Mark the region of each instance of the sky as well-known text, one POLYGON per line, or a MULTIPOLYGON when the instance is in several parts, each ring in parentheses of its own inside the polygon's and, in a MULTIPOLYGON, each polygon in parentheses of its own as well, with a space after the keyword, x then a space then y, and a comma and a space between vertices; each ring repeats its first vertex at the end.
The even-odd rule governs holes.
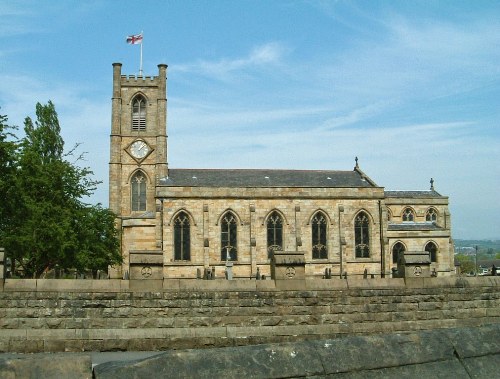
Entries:
POLYGON ((360 168, 378 185, 388 190, 429 190, 431 177, 438 192, 449 197, 454 239, 500 239, 500 1, 457 1, 376 1, 226 0, 196 1, 80 1, 0 0, 0 114, 9 116, 9 124, 22 127, 26 116, 34 117, 35 103, 54 101, 68 151, 76 143, 80 143, 79 152, 86 152, 84 165, 93 169, 94 178, 103 182, 88 202, 108 204, 108 173, 113 61, 123 63, 122 74, 135 75, 139 73, 140 45, 127 45, 126 36, 143 32, 143 75, 158 75, 158 63, 168 64, 168 161, 171 168, 248 168, 352 170, 358 156, 360 168))

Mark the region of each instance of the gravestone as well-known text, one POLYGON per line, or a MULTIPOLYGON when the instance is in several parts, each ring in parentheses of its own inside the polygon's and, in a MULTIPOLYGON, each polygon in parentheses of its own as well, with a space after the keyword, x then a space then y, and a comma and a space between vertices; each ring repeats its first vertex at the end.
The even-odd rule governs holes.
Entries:
POLYGON ((277 280, 305 280, 305 257, 304 252, 294 251, 274 251, 271 262, 271 271, 272 279, 277 280))
POLYGON ((406 251, 399 255, 398 262, 397 276, 400 278, 406 278, 431 277, 431 273, 430 268, 431 260, 428 252, 424 251, 406 251))

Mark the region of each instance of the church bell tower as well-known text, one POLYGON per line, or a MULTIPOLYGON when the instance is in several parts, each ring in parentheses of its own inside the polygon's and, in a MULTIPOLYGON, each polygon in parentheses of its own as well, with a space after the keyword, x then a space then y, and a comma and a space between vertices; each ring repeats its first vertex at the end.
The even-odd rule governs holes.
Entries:
POLYGON ((113 276, 125 276, 129 263, 129 252, 123 250, 124 246, 136 250, 154 250, 156 246, 141 245, 140 239, 136 239, 137 243, 125 243, 128 238, 132 241, 137 233, 148 232, 148 225, 154 226, 156 208, 155 199, 155 186, 159 178, 168 176, 167 151, 167 107, 166 86, 167 64, 158 64, 158 76, 128 76, 121 73, 122 63, 113 63, 112 119, 110 141, 109 188, 109 207, 118 216, 117 225, 122 233, 122 253, 124 260, 121 274, 117 269, 113 276), (127 229, 131 224, 135 227, 127 229))

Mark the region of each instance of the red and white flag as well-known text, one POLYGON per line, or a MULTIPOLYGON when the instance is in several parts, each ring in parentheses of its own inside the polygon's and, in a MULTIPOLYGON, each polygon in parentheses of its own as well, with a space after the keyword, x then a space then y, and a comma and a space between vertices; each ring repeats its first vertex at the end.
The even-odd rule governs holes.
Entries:
POLYGON ((141 33, 136 35, 127 36, 126 42, 129 44, 142 44, 143 36, 143 34, 141 33))

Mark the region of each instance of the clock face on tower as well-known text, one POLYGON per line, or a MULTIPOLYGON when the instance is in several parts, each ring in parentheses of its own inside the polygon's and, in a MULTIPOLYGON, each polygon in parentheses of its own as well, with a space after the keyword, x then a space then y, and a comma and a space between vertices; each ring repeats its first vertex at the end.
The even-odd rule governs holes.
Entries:
POLYGON ((150 151, 150 148, 146 142, 142 140, 137 140, 130 145, 130 152, 133 157, 137 159, 142 159, 146 157, 150 151))

